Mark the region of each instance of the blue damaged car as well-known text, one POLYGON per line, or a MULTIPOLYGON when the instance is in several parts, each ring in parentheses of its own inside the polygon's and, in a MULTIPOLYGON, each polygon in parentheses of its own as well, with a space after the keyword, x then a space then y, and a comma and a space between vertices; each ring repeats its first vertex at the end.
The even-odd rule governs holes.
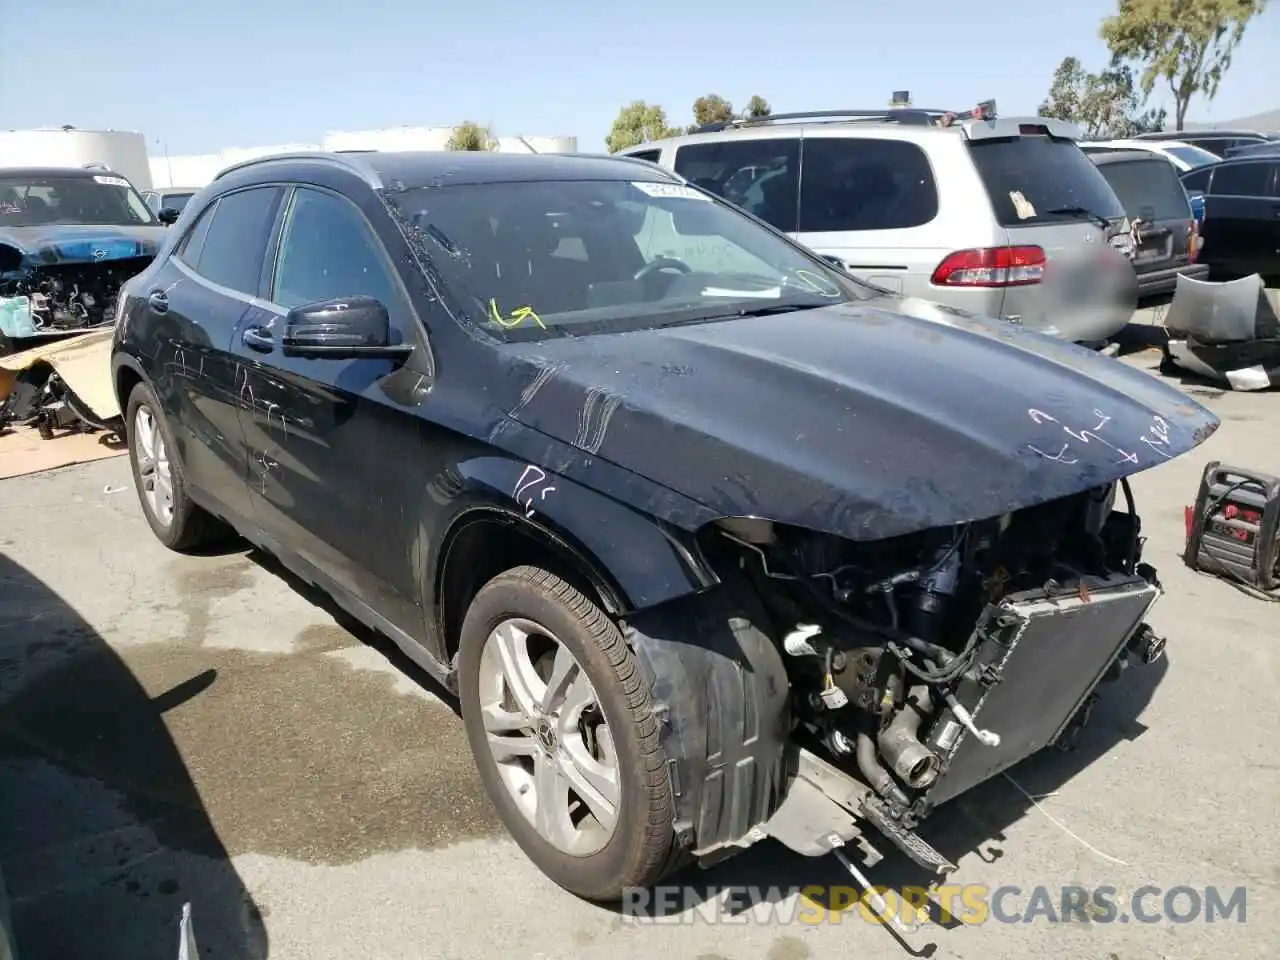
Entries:
POLYGON ((0 354, 52 337, 70 335, 113 320, 119 286, 150 263, 167 231, 126 178, 107 170, 70 168, 0 168, 0 354))

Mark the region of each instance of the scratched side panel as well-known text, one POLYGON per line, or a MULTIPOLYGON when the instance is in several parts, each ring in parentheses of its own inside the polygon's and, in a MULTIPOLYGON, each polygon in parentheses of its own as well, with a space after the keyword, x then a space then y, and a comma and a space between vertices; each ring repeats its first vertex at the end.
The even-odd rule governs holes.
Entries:
MULTIPOLYGON (((423 485, 422 473, 414 466, 423 463, 423 427, 399 381, 419 378, 411 369, 394 370, 390 360, 349 361, 288 358, 276 353, 258 356, 242 348, 240 408, 249 461, 249 490, 258 524, 271 536, 415 637, 420 636, 422 619, 412 557, 417 518, 407 516, 406 504, 417 506, 423 485)), ((254 306, 245 316, 243 325, 265 325, 271 313, 254 306)))
POLYGON ((138 341, 154 350, 150 373, 168 419, 188 481, 232 511, 247 516, 250 509, 245 489, 247 464, 238 412, 236 362, 229 349, 236 324, 246 305, 187 278, 168 263, 153 277, 139 306, 138 341), (167 291, 169 310, 158 315, 146 304, 145 295, 152 287, 167 291))

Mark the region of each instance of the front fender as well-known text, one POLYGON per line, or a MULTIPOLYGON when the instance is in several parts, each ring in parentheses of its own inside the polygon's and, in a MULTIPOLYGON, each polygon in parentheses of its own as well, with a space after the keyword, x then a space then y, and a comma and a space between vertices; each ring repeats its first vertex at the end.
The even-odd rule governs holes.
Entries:
MULTIPOLYGON (((498 510, 554 543, 572 550, 613 593, 618 614, 650 607, 712 586, 718 581, 685 533, 544 467, 504 457, 482 456, 458 464, 457 489, 449 494, 467 503, 450 525, 450 533, 476 509, 498 510)), ((433 583, 450 538, 446 532, 431 571, 433 583)))

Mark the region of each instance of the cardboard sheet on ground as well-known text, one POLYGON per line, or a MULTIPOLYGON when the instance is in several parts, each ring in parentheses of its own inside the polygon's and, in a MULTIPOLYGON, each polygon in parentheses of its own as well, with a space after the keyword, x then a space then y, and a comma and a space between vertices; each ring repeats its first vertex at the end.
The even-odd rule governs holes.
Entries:
POLYGON ((1236 390, 1263 390, 1280 385, 1280 323, 1276 306, 1259 275, 1227 282, 1207 282, 1179 276, 1174 297, 1164 321, 1168 333, 1167 356, 1179 366, 1207 379, 1224 382, 1236 390))
POLYGON ((127 449, 121 442, 104 432, 86 433, 56 431, 52 439, 43 440, 35 429, 18 425, 0 434, 0 480, 42 472, 75 464, 86 463, 122 455, 127 449))
POLYGON ((82 402, 102 421, 121 416, 110 379, 110 351, 113 328, 92 331, 73 338, 42 345, 0 358, 0 401, 12 390, 17 375, 40 362, 48 363, 82 402))

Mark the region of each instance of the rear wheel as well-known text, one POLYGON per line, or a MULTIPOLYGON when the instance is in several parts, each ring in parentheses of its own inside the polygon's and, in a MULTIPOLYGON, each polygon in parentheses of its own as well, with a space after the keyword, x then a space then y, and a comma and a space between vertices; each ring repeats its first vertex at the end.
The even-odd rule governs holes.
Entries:
POLYGON ((185 479, 168 424, 153 390, 144 382, 133 387, 127 403, 125 419, 129 454, 136 488, 146 519, 154 534, 166 547, 181 552, 195 550, 219 541, 229 534, 228 528, 193 502, 188 495, 185 479))
POLYGON ((671 866, 675 844, 671 784, 647 685, 616 625, 586 595, 547 571, 525 565, 498 575, 477 593, 462 624, 458 669, 461 706, 469 742, 488 794, 512 836, 534 863, 556 883, 587 899, 616 902, 627 888, 656 884, 671 866))

